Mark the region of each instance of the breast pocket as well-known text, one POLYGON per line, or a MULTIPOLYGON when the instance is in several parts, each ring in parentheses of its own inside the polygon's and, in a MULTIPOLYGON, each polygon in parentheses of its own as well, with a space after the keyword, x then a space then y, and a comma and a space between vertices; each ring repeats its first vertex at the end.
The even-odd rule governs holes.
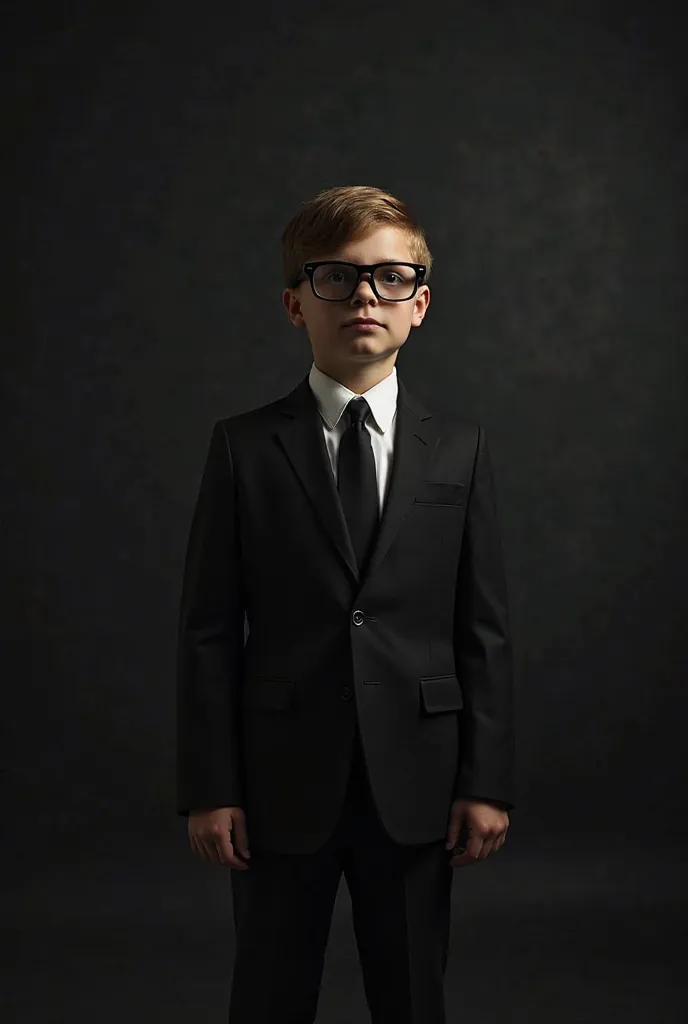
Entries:
POLYGON ((456 482, 429 480, 421 480, 416 489, 414 504, 421 505, 446 505, 453 506, 460 505, 464 502, 465 490, 464 484, 456 482))

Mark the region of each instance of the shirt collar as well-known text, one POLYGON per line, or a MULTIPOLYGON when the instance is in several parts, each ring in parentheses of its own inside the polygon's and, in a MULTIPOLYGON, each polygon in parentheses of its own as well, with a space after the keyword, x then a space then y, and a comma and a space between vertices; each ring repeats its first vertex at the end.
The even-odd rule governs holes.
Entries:
MULTIPOLYGON (((313 392, 320 412, 330 429, 335 427, 350 401, 357 394, 323 372, 313 362, 309 374, 309 384, 313 392)), ((384 433, 389 429, 397 407, 398 385, 396 366, 394 366, 391 373, 384 379, 363 394, 371 410, 371 416, 380 431, 384 433)))

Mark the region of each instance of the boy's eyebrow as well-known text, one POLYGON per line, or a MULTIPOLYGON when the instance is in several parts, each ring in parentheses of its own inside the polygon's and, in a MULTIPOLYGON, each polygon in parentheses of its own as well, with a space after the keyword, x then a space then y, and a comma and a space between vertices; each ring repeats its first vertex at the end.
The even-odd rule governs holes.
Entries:
MULTIPOLYGON (((393 257, 386 257, 371 261, 372 264, 379 263, 385 263, 412 262, 411 260, 407 260, 403 258, 393 257)), ((349 262, 360 265, 367 265, 362 262, 364 261, 359 261, 345 257, 331 257, 332 260, 336 259, 340 259, 346 262, 349 262)))

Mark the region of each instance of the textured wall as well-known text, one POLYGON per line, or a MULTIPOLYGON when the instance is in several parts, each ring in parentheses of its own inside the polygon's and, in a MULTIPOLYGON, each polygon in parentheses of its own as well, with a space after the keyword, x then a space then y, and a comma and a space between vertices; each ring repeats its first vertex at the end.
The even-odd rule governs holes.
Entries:
POLYGON ((362 183, 386 187, 408 201, 426 230, 435 260, 430 313, 399 354, 398 373, 429 405, 483 422, 491 442, 510 587, 517 666, 519 804, 514 813, 543 828, 623 830, 636 837, 641 806, 668 836, 681 827, 675 810, 684 793, 686 562, 686 132, 678 21, 667 4, 528 3, 296 9, 282 5, 163 11, 148 3, 135 13, 26 16, 13 35, 16 97, 9 197, 14 219, 16 329, 6 333, 2 523, 5 552, 5 807, 74 827, 135 813, 138 826, 173 814, 174 641, 184 546, 213 419, 272 400, 292 388, 311 363, 306 334, 291 327, 281 304, 279 234, 299 202, 329 184, 362 183))

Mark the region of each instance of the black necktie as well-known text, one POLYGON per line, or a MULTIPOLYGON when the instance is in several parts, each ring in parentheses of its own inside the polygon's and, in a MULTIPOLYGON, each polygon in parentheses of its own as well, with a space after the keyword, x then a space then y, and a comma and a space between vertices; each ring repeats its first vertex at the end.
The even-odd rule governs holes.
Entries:
POLYGON ((359 395, 350 400, 347 409, 351 421, 341 438, 338 459, 338 487, 340 498, 360 572, 362 573, 373 543, 379 521, 379 499, 374 456, 369 434, 364 425, 365 419, 370 410, 366 399, 359 395))

